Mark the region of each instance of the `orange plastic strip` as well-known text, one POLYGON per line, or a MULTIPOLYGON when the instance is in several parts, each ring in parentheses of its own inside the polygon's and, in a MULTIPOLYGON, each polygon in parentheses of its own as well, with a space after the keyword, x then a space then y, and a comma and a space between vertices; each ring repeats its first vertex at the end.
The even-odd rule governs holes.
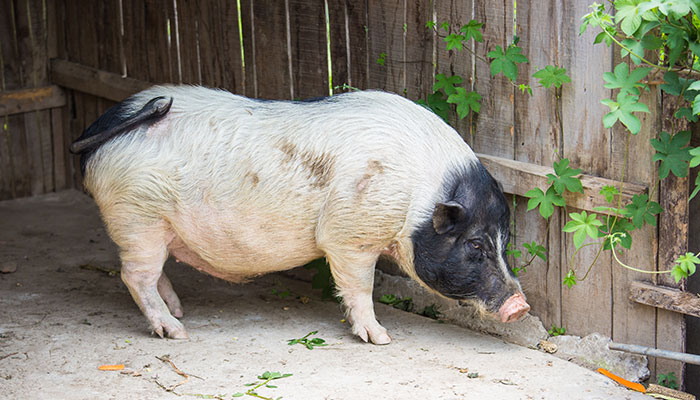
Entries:
POLYGON ((102 365, 98 367, 99 370, 106 371, 114 371, 123 370, 125 366, 123 365, 125 364, 119 364, 115 365, 102 365))
POLYGON ((631 382, 613 374, 610 372, 602 368, 598 368, 598 372, 604 375, 629 389, 637 391, 642 393, 646 393, 646 389, 643 385, 639 383, 631 382))

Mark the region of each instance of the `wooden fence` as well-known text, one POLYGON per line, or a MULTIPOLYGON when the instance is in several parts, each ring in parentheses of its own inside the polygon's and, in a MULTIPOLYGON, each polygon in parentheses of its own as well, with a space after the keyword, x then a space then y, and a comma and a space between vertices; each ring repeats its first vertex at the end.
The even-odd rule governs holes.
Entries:
MULTIPOLYGON (((461 121, 451 114, 451 122, 515 199, 515 244, 536 241, 549 247, 548 261, 537 261, 520 277, 534 312, 547 325, 565 326, 570 334, 602 333, 617 341, 680 351, 685 347, 685 324, 680 314, 635 303, 628 299, 631 281, 651 278, 619 267, 605 252, 585 281, 571 289, 561 286, 575 250, 568 234, 561 233, 565 212, 557 210, 548 223, 534 212, 527 213, 523 193, 533 186, 544 187, 553 162, 561 156, 569 158, 573 166, 584 169, 585 194, 570 197, 570 212, 602 205, 597 189, 619 178, 627 138, 621 129, 604 129, 601 122, 605 111, 599 100, 612 94, 603 87, 602 75, 620 58, 612 49, 592 45, 594 32, 578 35, 579 18, 588 11, 589 0, 525 2, 504 1, 430 0, 233 0, 112 0, 100 1, 2 0, 0 9, 1 83, 4 126, 0 140, 0 200, 80 186, 79 167, 66 151, 67 145, 112 104, 151 83, 176 82, 219 87, 252 97, 292 99, 329 95, 329 86, 346 84, 360 88, 382 88, 417 100, 431 93, 435 73, 455 73, 464 77, 466 85, 483 95, 481 113, 461 121), (424 27, 428 20, 461 24, 473 19, 484 23, 484 41, 470 47, 482 56, 497 45, 506 47, 516 33, 530 63, 520 66, 520 80, 535 87, 533 95, 523 94, 503 77, 490 78, 489 65, 467 52, 447 52, 442 38, 424 27), (536 68, 552 64, 566 67, 573 82, 564 86, 561 98, 537 86, 531 77, 536 68), (376 62, 384 54, 385 63, 376 62)), ((667 211, 658 228, 648 227, 634 234, 634 248, 621 255, 624 262, 649 270, 668 268, 676 254, 687 247, 687 179, 670 179, 654 194, 667 211)), ((630 141, 625 190, 626 198, 646 191, 656 172, 649 141, 664 124, 664 100, 655 86, 643 96, 652 113, 642 116, 644 130, 630 141)), ((596 255, 594 250, 583 249, 573 260, 581 276, 596 255)), ((651 359, 651 370, 682 372, 680 364, 651 359)), ((658 283, 674 286, 674 282, 660 278, 658 283)))

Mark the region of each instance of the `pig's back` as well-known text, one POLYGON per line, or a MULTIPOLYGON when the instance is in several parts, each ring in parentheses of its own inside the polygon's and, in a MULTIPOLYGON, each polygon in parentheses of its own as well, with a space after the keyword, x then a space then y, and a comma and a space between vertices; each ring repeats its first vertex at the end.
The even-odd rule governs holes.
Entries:
POLYGON ((177 238, 214 268, 230 273, 232 268, 241 275, 290 268, 320 256, 319 237, 334 237, 339 245, 381 249, 416 221, 429 215, 444 175, 450 168, 475 162, 473 154, 456 133, 430 112, 399 96, 378 92, 351 93, 313 102, 291 102, 251 100, 222 91, 181 86, 177 87, 156 87, 136 95, 143 103, 156 96, 170 96, 175 99, 167 117, 153 126, 119 137, 103 146, 88 163, 87 186, 93 194, 99 193, 103 203, 115 203, 114 197, 129 198, 141 214, 157 216, 167 220, 177 238))

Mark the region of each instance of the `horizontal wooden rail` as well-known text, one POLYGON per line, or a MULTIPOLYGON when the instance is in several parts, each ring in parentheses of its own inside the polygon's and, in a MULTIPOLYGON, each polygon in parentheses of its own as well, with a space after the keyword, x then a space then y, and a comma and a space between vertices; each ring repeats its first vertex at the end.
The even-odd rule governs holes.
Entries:
MULTIPOLYGON (((137 92, 151 86, 151 83, 131 78, 124 78, 117 74, 104 71, 60 59, 51 59, 51 75, 53 83, 75 90, 116 101, 120 101, 137 92)), ((505 192, 523 197, 527 191, 535 187, 545 188, 547 184, 547 174, 553 172, 552 168, 483 154, 477 154, 481 161, 496 179, 502 182, 505 192)), ((570 207, 589 211, 598 206, 608 206, 599 192, 602 187, 608 185, 616 186, 618 182, 613 180, 586 175, 580 177, 585 193, 567 193, 565 197, 570 207)), ((623 205, 631 202, 632 196, 646 192, 646 186, 630 183, 625 183, 622 198, 623 205)))
POLYGON ((687 292, 672 288, 650 284, 645 282, 635 281, 631 283, 629 299, 635 302, 675 312, 694 316, 700 318, 700 295, 687 292))
MULTIPOLYGON (((552 168, 483 154, 476 154, 482 163, 497 180, 502 183, 504 191, 508 193, 523 196, 531 189, 537 187, 545 190, 548 185, 547 180, 547 174, 554 172, 552 168)), ((606 185, 619 186, 619 181, 582 174, 580 177, 584 193, 571 193, 567 192, 564 196, 568 207, 573 208, 592 211, 595 207, 610 206, 599 192, 606 185)), ((647 189, 646 186, 626 182, 623 187, 622 200, 623 205, 631 202, 633 195, 645 193, 647 189)), ((600 214, 609 214, 605 212, 595 211, 600 214)))
POLYGON ((145 89, 153 85, 152 83, 126 77, 122 77, 121 75, 97 69, 80 64, 61 59, 51 59, 51 81, 55 84, 71 89, 103 98, 114 101, 122 101, 130 95, 145 89))
POLYGON ((57 86, 50 86, 10 91, 0 92, 0 117, 10 115, 65 106, 66 102, 65 94, 62 89, 57 86))

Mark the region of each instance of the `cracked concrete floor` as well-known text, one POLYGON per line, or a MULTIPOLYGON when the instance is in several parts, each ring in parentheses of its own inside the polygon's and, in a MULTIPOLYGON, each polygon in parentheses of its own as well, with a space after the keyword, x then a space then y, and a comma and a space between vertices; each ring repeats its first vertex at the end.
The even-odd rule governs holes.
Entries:
POLYGON ((377 316, 393 337, 393 342, 385 347, 365 344, 351 334, 338 303, 322 301, 308 283, 273 274, 244 285, 231 285, 171 261, 165 266, 186 311, 182 320, 192 339, 184 341, 161 339, 150 334, 147 323, 118 276, 118 258, 115 247, 106 236, 93 201, 78 191, 69 191, 32 198, 0 202, 0 268, 18 269, 13 273, 0 274, 0 397, 11 399, 119 399, 232 398, 265 371, 277 371, 294 375, 272 382, 277 388, 260 387, 257 392, 265 397, 289 399, 637 399, 644 395, 627 391, 600 375, 538 351, 512 345, 495 338, 377 304, 377 316), (289 346, 286 341, 314 331, 330 345, 310 350, 300 345, 289 346), (166 355, 189 379, 168 393, 168 389, 184 380, 170 364, 157 359, 166 355), (97 370, 102 364, 125 364, 124 372, 97 370), (274 292, 291 292, 283 298, 274 292), (306 296, 311 300, 303 304, 300 298, 306 296))

